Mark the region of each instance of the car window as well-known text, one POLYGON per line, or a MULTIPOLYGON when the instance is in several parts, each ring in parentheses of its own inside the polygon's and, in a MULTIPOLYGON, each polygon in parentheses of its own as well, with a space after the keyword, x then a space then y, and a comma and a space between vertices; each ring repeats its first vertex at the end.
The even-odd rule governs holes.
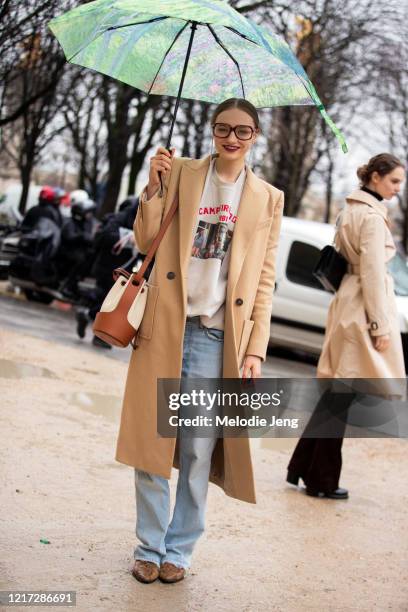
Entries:
POLYGON ((403 296, 408 296, 408 267, 406 258, 397 252, 395 256, 392 258, 388 264, 388 270, 393 277, 394 281, 394 290, 396 295, 403 296))
POLYGON ((292 244, 289 255, 286 270, 286 277, 292 282, 316 289, 323 290, 323 289, 320 283, 312 274, 314 268, 320 256, 320 249, 317 248, 307 243, 299 241, 294 241, 292 244))

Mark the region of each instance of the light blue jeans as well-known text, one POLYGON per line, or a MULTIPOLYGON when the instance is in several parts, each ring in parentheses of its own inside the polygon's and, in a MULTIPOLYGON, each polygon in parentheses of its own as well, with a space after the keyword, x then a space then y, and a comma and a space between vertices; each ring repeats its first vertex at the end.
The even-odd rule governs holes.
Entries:
MULTIPOLYGON (((213 437, 200 438, 196 437, 183 437, 182 432, 179 441, 179 471, 174 510, 170 525, 170 498, 169 481, 165 478, 135 469, 136 506, 137 510, 136 535, 140 541, 134 552, 135 559, 147 560, 158 564, 168 562, 183 568, 189 567, 195 543, 205 530, 205 511, 212 454, 217 440, 215 431, 213 437)), ((223 361, 223 331, 202 327, 198 316, 186 321, 183 350, 183 357, 181 378, 221 378, 223 361)), ((179 417, 188 416, 188 406, 179 408, 179 417)))

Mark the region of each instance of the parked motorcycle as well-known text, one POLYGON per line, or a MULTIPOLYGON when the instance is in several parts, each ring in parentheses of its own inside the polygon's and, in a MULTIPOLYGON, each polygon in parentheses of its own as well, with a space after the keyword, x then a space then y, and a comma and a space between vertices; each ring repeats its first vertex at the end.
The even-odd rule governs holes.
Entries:
POLYGON ((7 280, 9 272, 9 267, 11 262, 17 254, 18 248, 16 247, 21 236, 21 232, 19 229, 22 218, 21 214, 6 200, 4 198, 0 203, 0 280, 7 280))
MULTIPOLYGON (((33 229, 20 235, 17 246, 19 252, 10 264, 9 279, 12 285, 21 288, 28 299, 46 304, 50 303, 55 299, 60 301, 77 305, 88 305, 87 295, 96 282, 84 274, 77 280, 76 284, 69 283, 69 291, 66 291, 68 280, 72 278, 73 268, 68 266, 61 241, 62 230, 51 218, 41 217, 37 221, 33 229)), ((93 249, 89 244, 77 245, 76 250, 76 258, 88 263, 89 269, 93 256, 93 249)))
POLYGON ((18 252, 18 245, 21 235, 21 231, 14 226, 4 225, 0 225, 0 282, 8 279, 11 261, 14 259, 18 252))

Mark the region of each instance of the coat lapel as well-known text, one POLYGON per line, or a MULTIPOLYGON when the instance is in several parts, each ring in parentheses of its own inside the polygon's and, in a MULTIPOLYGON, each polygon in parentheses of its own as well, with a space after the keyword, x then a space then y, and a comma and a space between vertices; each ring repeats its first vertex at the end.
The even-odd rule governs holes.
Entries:
POLYGON ((227 296, 231 294, 238 280, 250 242, 256 230, 257 225, 263 211, 267 205, 269 198, 269 194, 267 190, 256 176, 251 169, 248 169, 241 199, 237 214, 238 216, 233 235, 231 246, 231 256, 228 275, 227 288, 227 296))
POLYGON ((182 275, 186 276, 193 243, 193 232, 197 217, 200 202, 210 161, 210 155, 205 158, 197 160, 189 160, 185 162, 181 170, 179 185, 179 242, 180 262, 182 275))

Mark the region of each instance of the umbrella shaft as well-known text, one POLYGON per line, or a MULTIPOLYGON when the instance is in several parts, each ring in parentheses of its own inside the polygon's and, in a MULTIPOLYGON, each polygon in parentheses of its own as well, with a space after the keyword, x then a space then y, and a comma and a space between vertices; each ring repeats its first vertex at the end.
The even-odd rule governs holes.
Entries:
POLYGON ((194 36, 197 26, 197 22, 193 21, 191 27, 191 33, 189 43, 185 60, 180 84, 177 98, 176 102, 169 135, 166 147, 168 149, 170 149, 171 140, 174 127, 179 105, 183 87, 186 73, 191 51, 194 36))

